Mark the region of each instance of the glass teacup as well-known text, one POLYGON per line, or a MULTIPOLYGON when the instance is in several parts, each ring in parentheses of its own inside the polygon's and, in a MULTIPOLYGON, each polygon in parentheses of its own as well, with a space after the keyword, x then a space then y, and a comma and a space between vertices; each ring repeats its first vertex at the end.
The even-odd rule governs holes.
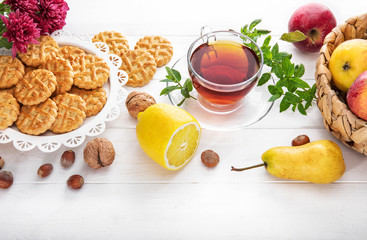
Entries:
POLYGON ((230 30, 221 30, 219 31, 214 31, 204 34, 193 42, 189 48, 187 56, 188 70, 194 86, 198 93, 198 99, 201 106, 210 111, 218 113, 224 113, 231 112, 240 107, 245 97, 256 84, 261 72, 263 65, 263 56, 260 47, 250 38, 240 33, 230 30))

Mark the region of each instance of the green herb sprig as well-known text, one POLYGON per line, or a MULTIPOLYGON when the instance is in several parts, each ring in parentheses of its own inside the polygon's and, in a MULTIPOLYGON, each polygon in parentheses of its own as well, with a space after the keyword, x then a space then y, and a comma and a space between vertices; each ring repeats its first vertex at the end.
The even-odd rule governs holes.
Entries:
MULTIPOLYGON (((264 60, 264 64, 270 67, 271 71, 267 73, 263 73, 258 82, 258 86, 263 85, 269 81, 271 77, 275 75, 278 79, 274 85, 269 85, 268 90, 272 96, 270 97, 269 101, 273 102, 278 99, 282 98, 280 105, 280 113, 292 106, 292 111, 298 110, 302 115, 307 115, 307 110, 316 98, 316 83, 311 88, 308 83, 301 79, 305 72, 305 68, 303 64, 297 65, 291 62, 292 55, 286 52, 280 52, 278 42, 273 46, 270 45, 271 37, 268 30, 259 30, 255 28, 261 21, 261 19, 256 19, 249 25, 244 25, 241 29, 241 33, 249 37, 255 42, 261 37, 265 35, 269 35, 265 38, 261 47, 260 47, 263 53, 264 60)), ((256 50, 253 43, 244 40, 244 44, 256 50)))
POLYGON ((167 95, 171 92, 175 90, 180 90, 183 97, 184 97, 183 100, 176 106, 181 106, 185 101, 187 99, 191 98, 196 100, 196 98, 189 94, 193 91, 193 86, 190 78, 186 79, 183 85, 180 83, 181 79, 181 74, 177 70, 166 67, 167 74, 166 79, 160 80, 160 82, 164 82, 168 83, 169 82, 174 84, 175 85, 165 87, 161 92, 160 95, 167 95))

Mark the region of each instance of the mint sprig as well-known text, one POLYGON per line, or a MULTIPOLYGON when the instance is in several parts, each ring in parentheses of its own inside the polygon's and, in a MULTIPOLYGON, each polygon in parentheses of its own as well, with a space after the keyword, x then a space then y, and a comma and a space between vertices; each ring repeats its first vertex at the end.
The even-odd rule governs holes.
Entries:
MULTIPOLYGON (((305 68, 303 64, 295 64, 291 62, 292 55, 286 52, 280 52, 278 43, 272 46, 270 45, 271 37, 268 30, 259 30, 255 28, 261 21, 261 19, 256 19, 249 25, 245 25, 241 29, 241 33, 249 37, 255 42, 261 37, 267 35, 261 47, 260 47, 263 53, 264 60, 264 64, 271 68, 271 71, 267 73, 263 73, 258 82, 258 86, 262 86, 270 80, 275 75, 278 79, 274 85, 269 85, 268 90, 272 96, 270 97, 268 101, 273 102, 281 98, 280 107, 280 112, 283 112, 292 106, 292 110, 294 113, 297 109, 302 115, 307 115, 307 110, 312 104, 315 99, 316 101, 316 83, 311 87, 308 83, 301 79, 305 72, 305 68)), ((244 40, 244 44, 254 49, 256 49, 253 43, 244 40)))
POLYGON ((191 98, 196 100, 197 99, 189 94, 193 91, 193 86, 190 78, 186 79, 183 85, 180 83, 181 79, 181 74, 177 70, 166 67, 167 74, 166 79, 160 80, 160 82, 172 83, 175 85, 168 86, 163 89, 160 94, 161 95, 167 95, 171 92, 175 90, 180 90, 181 93, 184 98, 181 102, 177 104, 177 106, 181 106, 185 101, 187 99, 191 98))

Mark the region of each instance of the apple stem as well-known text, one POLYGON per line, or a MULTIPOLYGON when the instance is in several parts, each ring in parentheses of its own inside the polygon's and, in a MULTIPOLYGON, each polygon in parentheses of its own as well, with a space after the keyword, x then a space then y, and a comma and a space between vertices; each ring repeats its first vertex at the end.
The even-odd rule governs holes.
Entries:
POLYGON ((343 70, 346 71, 350 69, 351 67, 349 62, 347 61, 343 66, 343 70))
POLYGON ((249 167, 241 168, 236 168, 232 166, 231 167, 231 171, 243 171, 255 168, 265 166, 266 168, 266 163, 262 163, 260 164, 254 165, 249 167))
POLYGON ((320 32, 315 29, 312 29, 310 32, 310 36, 308 38, 312 41, 312 45, 313 44, 316 42, 314 41, 320 39, 320 32))

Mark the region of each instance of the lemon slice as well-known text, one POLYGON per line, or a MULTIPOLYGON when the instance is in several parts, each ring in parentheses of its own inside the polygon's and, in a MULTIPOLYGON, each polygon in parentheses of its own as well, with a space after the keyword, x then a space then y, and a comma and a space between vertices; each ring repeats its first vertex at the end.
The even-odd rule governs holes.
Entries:
POLYGON ((194 155, 198 147, 201 134, 201 127, 195 118, 187 112, 178 107, 162 103, 158 103, 149 107, 143 112, 138 114, 138 123, 136 129, 137 138, 141 147, 148 156, 164 167, 171 170, 178 170, 188 163, 194 155))

